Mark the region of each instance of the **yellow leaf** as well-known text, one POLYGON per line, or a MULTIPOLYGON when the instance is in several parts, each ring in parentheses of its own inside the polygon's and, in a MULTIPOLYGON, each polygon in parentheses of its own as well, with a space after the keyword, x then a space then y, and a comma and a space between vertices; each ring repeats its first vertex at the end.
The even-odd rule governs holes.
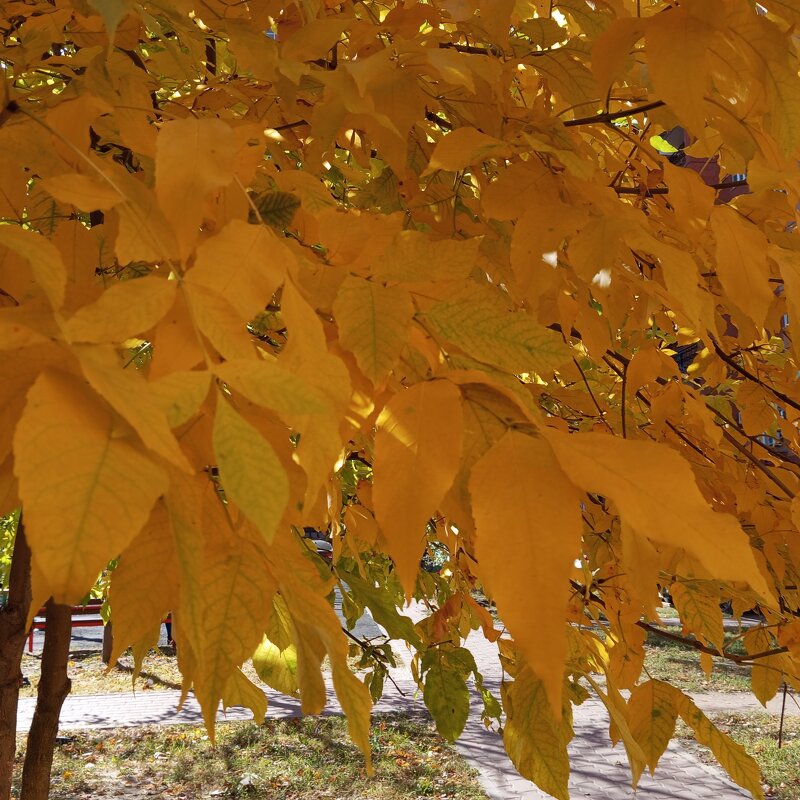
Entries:
POLYGON ((48 338, 31 324, 35 321, 19 313, 22 309, 18 307, 0 309, 0 350, 12 350, 46 342, 48 338))
POLYGON ((314 19, 293 32, 282 45, 282 56, 286 59, 300 61, 307 61, 323 57, 330 51, 348 25, 348 20, 344 19, 328 18, 330 19, 314 19))
POLYGON ((166 417, 167 425, 171 428, 177 427, 192 418, 204 401, 208 392, 211 375, 206 371, 188 371, 184 372, 175 372, 149 382, 149 393, 152 400, 166 417))
POLYGON ((390 400, 378 417, 375 449, 373 498, 376 519, 386 541, 389 554, 395 562, 399 579, 408 596, 412 593, 421 557, 425 547, 425 526, 451 485, 460 465, 463 421, 460 391, 447 381, 426 381, 401 391, 390 400))
POLYGON ((598 89, 597 97, 605 97, 615 80, 620 77, 627 62, 632 61, 631 51, 644 32, 646 23, 644 19, 637 17, 623 17, 614 20, 596 40, 592 49, 591 60, 591 66, 598 89))
POLYGON ((673 583, 670 590, 675 606, 679 613, 682 625, 690 632, 695 634, 698 640, 707 642, 721 652, 724 645, 723 616, 719 603, 720 599, 718 594, 708 590, 699 584, 690 581, 673 583))
POLYGON ((330 411, 326 414, 312 414, 296 419, 293 425, 301 434, 297 457, 308 479, 304 507, 311 508, 340 454, 344 441, 340 428, 342 417, 351 401, 352 391, 349 373, 343 361, 329 352, 325 332, 315 311, 291 281, 284 285, 282 297, 282 313, 289 332, 288 342, 277 362, 283 367, 297 374, 300 378, 318 390, 327 400, 330 411))
POLYGON ((438 304, 423 315, 439 336, 460 348, 476 360, 497 366, 515 374, 534 371, 544 373, 561 366, 569 360, 569 351, 558 334, 543 327, 526 311, 509 311, 505 309, 493 290, 475 287, 438 304))
POLYGON ((115 32, 119 24, 129 12, 132 4, 130 0, 89 0, 89 4, 100 14, 103 19, 104 24, 109 36, 109 49, 112 45, 115 32))
POLYGON ((263 724, 267 709, 267 698, 263 690, 254 684, 237 668, 233 672, 225 686, 222 697, 223 710, 235 706, 247 707, 253 711, 254 722, 259 725, 263 724))
POLYGON ((154 507, 148 521, 139 533, 122 553, 117 567, 112 573, 109 594, 109 601, 112 609, 114 632, 113 641, 114 645, 110 663, 114 664, 128 646, 148 636, 154 628, 158 629, 161 621, 169 611, 177 607, 179 577, 174 542, 167 513, 163 503, 159 502, 154 507))
POLYGON ((665 751, 674 732, 678 712, 677 691, 670 685, 658 680, 650 680, 633 688, 628 704, 629 721, 631 733, 641 748, 647 765, 652 775, 661 756, 665 751))
POLYGON ((265 636, 252 657, 253 665, 260 679, 277 691, 292 697, 299 697, 299 687, 297 681, 297 651, 294 645, 290 643, 285 649, 280 649, 265 636))
POLYGON ((256 525, 267 542, 271 541, 289 499, 289 485, 285 470, 272 447, 254 427, 231 408, 230 404, 220 395, 217 399, 213 435, 214 450, 217 456, 222 484, 227 497, 237 504, 256 525))
POLYGON ((746 751, 743 746, 733 741, 729 736, 718 729, 695 704, 689 697, 684 695, 681 699, 679 709, 680 716, 694 731, 697 742, 710 748, 713 754, 735 783, 751 793, 758 800, 763 800, 764 795, 761 783, 761 774, 757 763, 746 751))
POLYGON ((67 271, 60 252, 50 241, 40 234, 14 225, 0 225, 0 245, 8 248, 29 262, 35 280, 47 297, 54 309, 60 309, 64 303, 67 279, 67 271))
POLYGON ((414 308, 410 294, 401 287, 388 287, 378 283, 351 276, 344 281, 340 287, 333 307, 339 326, 341 344, 353 353, 359 366, 366 376, 376 385, 386 377, 397 361, 408 339, 414 308))
POLYGON ((441 48, 427 48, 425 55, 427 61, 439 74, 442 80, 448 83, 466 88, 471 93, 475 92, 474 76, 467 57, 453 50, 441 48))
MULTIPOLYGON (((737 48, 742 48, 760 81, 766 96, 767 111, 766 115, 767 129, 774 137, 784 154, 789 156, 794 153, 800 138, 800 95, 797 84, 798 65, 796 51, 789 42, 793 29, 786 30, 777 26, 760 14, 755 14, 744 8, 737 8, 737 15, 730 19, 736 34, 734 41, 737 48)), ((770 3, 770 11, 777 10, 774 3, 770 3)))
POLYGON ((628 718, 628 708, 620 693, 611 680, 607 680, 606 693, 590 675, 584 675, 586 679, 608 710, 611 721, 611 736, 614 743, 621 739, 625 748, 631 769, 632 777, 631 785, 635 788, 646 763, 645 755, 630 729, 628 718))
POLYGON ((472 470, 469 484, 477 533, 476 554, 478 572, 525 661, 544 684, 552 708, 560 710, 566 652, 566 626, 564 618, 571 590, 569 580, 575 558, 579 555, 582 524, 580 513, 580 494, 561 470, 546 441, 510 431, 476 463, 472 470), (531 613, 540 620, 535 629, 530 625, 531 613))
POLYGON ((707 55, 715 32, 711 26, 698 16, 692 16, 688 7, 669 8, 669 13, 657 14, 649 18, 645 41, 648 70, 657 96, 669 106, 695 136, 700 136, 705 126, 705 93, 708 82, 707 55), (686 80, 686 75, 692 75, 692 80, 686 80))
POLYGON ((700 665, 705 675, 707 680, 710 680, 713 668, 713 659, 711 655, 702 651, 700 654, 700 665))
POLYGON ((194 265, 189 273, 191 281, 225 297, 228 301, 245 320, 249 320, 269 304, 276 289, 283 281, 286 269, 294 263, 294 256, 281 239, 264 225, 251 225, 239 220, 232 220, 218 233, 202 242, 197 249, 194 265))
POLYGON ((396 281, 410 283, 443 280, 456 281, 468 278, 475 266, 481 239, 475 237, 468 240, 432 239, 427 235, 416 231, 402 231, 389 246, 381 258, 372 265, 372 271, 383 280, 396 281))
POLYGON ((727 296, 760 328, 764 326, 768 311, 775 298, 769 281, 770 273, 767 261, 767 238, 754 224, 739 216, 730 206, 718 205, 712 211, 711 226, 716 242, 716 265, 717 275, 727 296))
POLYGON ((262 639, 272 604, 272 599, 277 587, 258 546, 245 535, 223 538, 217 536, 212 547, 206 550, 203 566, 203 580, 202 591, 203 603, 204 647, 198 655, 197 671, 194 677, 195 689, 207 726, 213 727, 218 705, 235 670, 251 655, 262 639))
MULTIPOLYGON (((784 681, 782 658, 786 656, 780 655, 756 658, 751 671, 751 688, 753 693, 762 705, 766 705, 777 693, 784 681)), ((769 631, 759 628, 754 628, 746 632, 743 641, 748 654, 755 655, 774 649, 776 645, 769 631)), ((795 670, 790 666, 789 675, 795 670)))
POLYGON ((121 202, 125 199, 122 194, 109 184, 93 178, 77 173, 67 173, 47 178, 41 181, 43 188, 60 202, 73 204, 76 208, 85 211, 92 211, 97 209, 108 210, 121 202))
POLYGON ((677 372, 674 363, 666 356, 662 354, 651 342, 639 349, 630 360, 626 370, 626 379, 628 395, 631 399, 638 390, 661 377, 662 371, 666 372, 670 366, 677 372))
POLYGON ((16 510, 20 505, 19 498, 17 492, 17 482, 13 472, 13 459, 9 456, 0 465, 0 516, 6 516, 16 510))
POLYGON ((148 371, 151 381, 177 371, 190 370, 203 361, 205 353, 205 341, 198 335, 185 291, 181 290, 177 293, 173 307, 153 330, 149 337, 152 345, 152 353, 148 371))
MULTIPOLYGON (((179 657, 188 649, 187 659, 190 663, 195 661, 195 655, 203 652, 205 648, 204 600, 203 585, 203 553, 207 538, 204 517, 205 498, 209 491, 218 499, 216 489, 205 475, 188 475, 172 470, 170 474, 170 487, 164 498, 169 517, 179 575, 179 608, 173 608, 173 634, 178 644, 179 657)), ((187 674, 181 665, 182 674, 187 674)))
POLYGON ((584 102, 595 94, 595 81, 587 68, 571 48, 554 48, 545 51, 541 51, 535 62, 536 71, 546 80, 549 89, 571 105, 584 102))
POLYGON ((26 408, 17 428, 14 441, 15 471, 19 480, 20 496, 25 507, 26 530, 33 553, 57 602, 75 603, 87 592, 109 560, 117 556, 142 528, 153 504, 166 488, 166 476, 160 467, 115 431, 114 422, 106 406, 76 378, 62 373, 45 371, 28 392, 26 408))
POLYGON ((511 149, 508 143, 485 134, 472 127, 464 127, 453 131, 444 136, 436 145, 426 170, 422 174, 423 178, 439 170, 451 171, 455 172, 493 158, 503 158, 510 155, 511 149))
POLYGON ((113 348, 101 345, 89 345, 74 347, 84 375, 93 389, 107 401, 133 428, 148 448, 187 473, 193 470, 168 425, 165 412, 148 392, 148 384, 140 373, 132 369, 125 369, 113 348))
POLYGON ((115 282, 94 302, 79 309, 64 325, 64 332, 72 341, 93 342, 120 342, 147 332, 168 313, 174 302, 177 283, 154 275, 141 278, 115 282))
POLYGON ((247 320, 238 313, 225 297, 199 284, 192 283, 191 274, 180 284, 190 308, 194 323, 224 359, 238 359, 255 358, 253 340, 246 327, 247 320))
POLYGON ((772 598, 773 592, 758 567, 747 536, 732 516, 713 511, 700 493, 689 465, 677 452, 664 445, 592 433, 571 435, 544 428, 543 433, 548 439, 562 468, 576 484, 587 491, 600 493, 614 500, 624 520, 639 534, 674 547, 681 547, 696 558, 719 580, 746 581, 762 598, 772 598))
POLYGON ((129 199, 114 208, 118 221, 118 230, 115 242, 115 252, 121 265, 136 261, 155 262, 178 257, 178 247, 175 230, 159 207, 155 192, 134 176, 123 173, 115 175, 115 182, 129 199))
POLYGON ((232 181, 236 149, 232 128, 221 119, 188 117, 164 123, 158 134, 155 163, 156 193, 163 214, 173 227, 178 243, 180 257, 184 259, 188 256, 197 238, 204 213, 205 200, 211 191, 225 186, 232 181))
POLYGON ((287 536, 283 533, 278 536, 270 552, 274 560, 280 559, 280 566, 275 566, 282 596, 289 610, 296 633, 295 639, 298 655, 298 676, 304 713, 319 713, 326 701, 325 687, 319 673, 319 664, 326 651, 330 659, 334 689, 348 720, 348 729, 352 739, 365 755, 367 771, 371 774, 370 739, 369 735, 371 703, 369 688, 350 671, 347 660, 348 648, 340 623, 330 604, 324 597, 330 585, 320 584, 319 574, 306 558, 303 565, 292 563, 297 554, 297 542, 288 548, 287 536))
POLYGON ((506 720, 503 730, 503 740, 506 751, 520 774, 532 781, 546 793, 561 800, 568 800, 568 783, 570 768, 567 746, 573 735, 570 706, 566 706, 559 718, 554 715, 543 682, 536 678, 531 670, 524 668, 512 683, 503 683, 502 690, 506 720))
POLYGON ((275 361, 230 360, 214 366, 214 373, 218 378, 243 395, 252 402, 262 407, 275 410, 287 424, 306 415, 324 414, 330 411, 330 405, 323 393, 294 372, 290 371, 275 361))

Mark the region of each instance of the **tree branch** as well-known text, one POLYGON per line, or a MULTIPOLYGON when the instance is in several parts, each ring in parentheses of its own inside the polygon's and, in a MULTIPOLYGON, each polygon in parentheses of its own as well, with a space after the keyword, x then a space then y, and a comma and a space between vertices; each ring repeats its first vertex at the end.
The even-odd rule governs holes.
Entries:
POLYGON ((450 131, 454 128, 451 122, 433 112, 426 111, 425 118, 445 130, 450 131))
POLYGON ((601 123, 601 124, 608 123, 621 118, 628 117, 664 106, 665 102, 660 100, 622 111, 610 112, 566 121, 562 124, 566 127, 570 127, 601 123))
POLYGON ((739 655, 730 653, 724 650, 720 652, 715 648, 707 646, 695 639, 690 639, 663 629, 646 622, 640 620, 636 624, 647 631, 662 638, 668 639, 710 655, 724 658, 738 664, 748 664, 756 660, 788 652, 788 647, 780 647, 750 655, 739 655))
POLYGON ((745 368, 736 363, 735 359, 724 351, 719 344, 713 334, 707 333, 718 356, 735 371, 749 380, 763 387, 777 399, 796 410, 800 411, 800 404, 787 396, 787 395, 772 387, 751 373, 745 368))

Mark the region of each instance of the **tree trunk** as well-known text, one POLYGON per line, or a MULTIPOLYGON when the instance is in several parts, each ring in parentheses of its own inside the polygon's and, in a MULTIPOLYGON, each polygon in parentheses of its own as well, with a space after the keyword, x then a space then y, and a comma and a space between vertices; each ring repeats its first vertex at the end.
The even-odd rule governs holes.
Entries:
POLYGON ((36 709, 28 737, 22 779, 21 800, 48 800, 53 754, 62 704, 72 685, 66 673, 71 635, 71 606, 54 603, 52 597, 47 603, 46 628, 36 709))
POLYGON ((25 535, 23 521, 21 516, 17 530, 10 573, 7 603, 0 610, 0 800, 10 799, 13 771, 13 765, 16 749, 16 732, 19 689, 22 681, 21 663, 26 637, 26 623, 31 601, 31 581, 30 574, 31 554, 25 535))
POLYGON ((107 665, 109 664, 113 648, 113 632, 112 623, 110 620, 104 627, 103 631, 102 648, 102 662, 107 665))

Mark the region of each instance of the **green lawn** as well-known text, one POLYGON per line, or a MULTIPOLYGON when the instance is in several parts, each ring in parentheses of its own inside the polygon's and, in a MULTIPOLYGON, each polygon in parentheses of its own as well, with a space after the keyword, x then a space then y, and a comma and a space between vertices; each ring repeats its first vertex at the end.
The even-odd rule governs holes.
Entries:
MULTIPOLYGON (((646 644, 645 668, 651 677, 666 681, 685 691, 691 692, 714 691, 727 692, 750 691, 750 668, 722 658, 713 657, 713 669, 709 680, 700 666, 700 653, 695 649, 649 633, 646 644)), ((733 652, 743 652, 738 640, 733 652)), ((726 644, 731 642, 732 636, 726 634, 726 644)))
POLYGON ((53 771, 54 779, 50 797, 54 800, 101 800, 118 797, 135 798, 269 798, 273 800, 411 800, 415 798, 437 798, 441 800, 486 800, 473 771, 448 743, 441 739, 427 719, 388 714, 374 719, 372 738, 375 777, 366 777, 363 757, 347 736, 345 721, 340 717, 311 717, 302 719, 268 720, 263 727, 250 722, 219 724, 216 747, 212 747, 204 729, 188 726, 150 727, 69 733, 72 740, 57 747, 53 771))

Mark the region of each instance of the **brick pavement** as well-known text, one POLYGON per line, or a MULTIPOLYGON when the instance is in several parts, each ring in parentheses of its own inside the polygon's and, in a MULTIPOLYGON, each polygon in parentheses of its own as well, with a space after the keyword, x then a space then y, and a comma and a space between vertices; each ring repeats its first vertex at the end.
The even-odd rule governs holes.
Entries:
MULTIPOLYGON (((729 781, 720 768, 703 764, 691 749, 680 743, 671 744, 661 761, 655 778, 644 775, 635 794, 630 787, 630 774, 622 744, 615 748, 610 747, 607 714, 599 701, 591 700, 574 709, 575 736, 569 748, 572 772, 569 785, 571 797, 598 800, 621 800, 635 797, 642 800, 733 800, 750 797, 729 781)), ((60 725, 62 730, 92 727, 103 728, 149 724, 203 724, 197 701, 190 695, 181 711, 176 713, 179 692, 147 691, 133 693, 67 697, 62 711, 60 725)), ((457 746, 460 753, 478 770, 481 783, 492 800, 545 800, 549 797, 516 773, 503 748, 501 737, 481 724, 479 697, 473 695, 473 713, 457 746)), ((375 707, 375 713, 402 711, 424 714, 425 709, 410 676, 407 660, 391 673, 402 694, 387 681, 385 696, 375 707)), ((501 677, 496 651, 480 634, 473 634, 468 643, 485 678, 485 686, 497 695, 501 677)), ((296 716, 300 713, 297 701, 269 692, 268 717, 296 716)), ((35 701, 32 697, 20 699, 18 722, 20 731, 28 730, 35 701)), ((218 716, 220 720, 251 719, 250 712, 239 707, 218 716)), ((341 713, 341 709, 329 684, 327 713, 341 713)), ((708 710, 715 710, 716 695, 699 695, 695 698, 708 710)), ((737 697, 733 707, 728 696, 723 710, 742 710, 742 697, 737 697)), ((787 712, 800 710, 790 701, 787 705, 787 712)), ((407 612, 414 619, 420 612, 411 607, 407 612)))

